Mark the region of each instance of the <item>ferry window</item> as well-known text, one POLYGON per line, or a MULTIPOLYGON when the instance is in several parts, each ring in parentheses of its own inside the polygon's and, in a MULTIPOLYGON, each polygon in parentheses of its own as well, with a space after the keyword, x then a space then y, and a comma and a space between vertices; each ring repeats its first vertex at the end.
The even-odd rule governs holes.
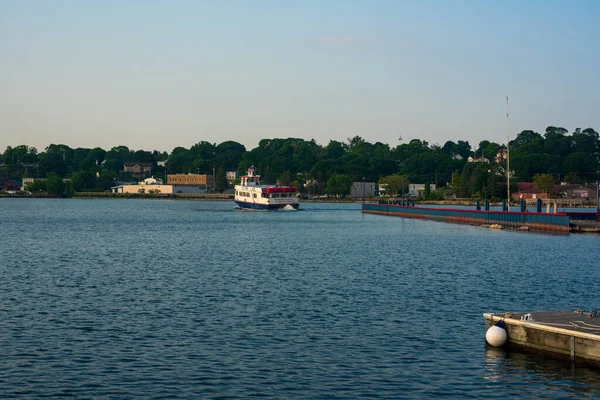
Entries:
POLYGON ((255 199, 257 197, 256 193, 254 193, 253 196, 255 199))

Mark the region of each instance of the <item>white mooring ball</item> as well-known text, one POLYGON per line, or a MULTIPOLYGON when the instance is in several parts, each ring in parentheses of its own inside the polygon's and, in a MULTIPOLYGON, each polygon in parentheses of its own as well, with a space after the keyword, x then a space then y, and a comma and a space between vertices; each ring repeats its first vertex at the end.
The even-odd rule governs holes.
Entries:
POLYGON ((505 324, 501 321, 495 324, 488 329, 486 333, 486 340, 490 345, 495 347, 499 347, 504 345, 507 339, 507 333, 505 328, 505 324))

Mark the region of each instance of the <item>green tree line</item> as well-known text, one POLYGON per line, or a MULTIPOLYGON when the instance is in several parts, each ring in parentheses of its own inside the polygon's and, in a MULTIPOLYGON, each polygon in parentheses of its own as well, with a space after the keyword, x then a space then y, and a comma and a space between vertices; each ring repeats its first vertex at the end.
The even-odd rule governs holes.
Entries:
MULTIPOLYGON (((225 189, 225 171, 235 170, 243 175, 249 166, 255 166, 265 183, 295 184, 304 192, 315 195, 326 194, 329 181, 338 188, 341 182, 363 181, 382 182, 392 176, 401 176, 404 183, 435 183, 439 187, 447 187, 460 197, 486 196, 502 198, 506 192, 506 160, 493 161, 496 155, 506 145, 485 140, 473 147, 466 141, 447 141, 443 146, 418 139, 392 146, 380 142, 370 143, 358 135, 343 141, 332 140, 324 146, 313 140, 294 138, 262 139, 254 149, 247 150, 244 145, 234 141, 226 141, 219 144, 200 141, 189 148, 175 147, 172 152, 136 150, 120 145, 107 150, 100 148, 72 148, 63 144, 51 144, 41 152, 26 145, 7 147, 1 157, 5 165, 0 172, 19 178, 28 177, 49 178, 69 178, 70 182, 64 190, 77 191, 108 190, 116 179, 126 179, 122 171, 125 162, 148 162, 154 165, 154 176, 164 178, 167 173, 186 173, 215 174, 218 190, 225 189), (489 159, 491 163, 467 162, 469 157, 489 159), (164 161, 165 167, 157 165, 164 161)), ((565 128, 549 126, 543 134, 528 130, 522 131, 509 143, 511 181, 532 181, 535 175, 549 174, 555 182, 581 183, 595 181, 599 167, 600 141, 598 132, 591 128, 577 129, 570 133, 565 128)))

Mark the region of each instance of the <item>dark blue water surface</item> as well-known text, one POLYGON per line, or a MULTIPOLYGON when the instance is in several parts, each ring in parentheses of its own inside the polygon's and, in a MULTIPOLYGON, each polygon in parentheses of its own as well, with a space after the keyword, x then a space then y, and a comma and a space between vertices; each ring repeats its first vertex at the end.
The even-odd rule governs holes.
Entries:
POLYGON ((556 236, 360 214, 360 204, 302 204, 303 211, 255 212, 236 211, 232 202, 108 200, 1 199, 0 204, 0 398, 74 397, 79 398, 230 398, 253 397, 300 398, 434 398, 600 397, 600 372, 549 357, 486 349, 483 312, 552 310, 600 307, 600 235, 556 236))

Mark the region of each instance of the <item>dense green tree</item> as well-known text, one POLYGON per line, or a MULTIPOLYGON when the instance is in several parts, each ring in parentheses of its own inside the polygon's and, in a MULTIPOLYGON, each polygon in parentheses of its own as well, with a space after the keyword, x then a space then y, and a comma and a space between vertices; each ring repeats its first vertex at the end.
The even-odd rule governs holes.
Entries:
POLYGON ((138 150, 134 152, 132 161, 138 162, 142 162, 151 163, 155 161, 152 152, 148 151, 140 150, 138 150))
POLYGON ((589 154, 593 156, 597 156, 600 149, 600 145, 599 134, 595 130, 591 128, 587 128, 582 131, 577 130, 571 135, 572 141, 573 153, 585 153, 589 154))
POLYGON ((456 145, 457 144, 452 141, 448 141, 442 146, 441 150, 443 153, 451 156, 456 145))
POLYGON ((225 170, 224 171, 223 167, 219 167, 217 171, 216 170, 214 188, 216 192, 221 193, 227 189, 227 182, 225 170))
POLYGON ((37 179, 32 182, 27 183, 25 186, 25 190, 26 190, 32 193, 46 192, 47 190, 47 183, 45 179, 37 179))
POLYGON ((62 179, 58 174, 54 173, 49 173, 47 179, 46 186, 47 184, 47 190, 48 194, 55 195, 60 195, 64 194, 65 188, 65 184, 62 179))
POLYGON ((458 196, 460 192, 460 190, 462 183, 462 177, 458 170, 454 170, 451 177, 451 186, 453 194, 458 196))
POLYGON ((106 169, 113 172, 113 173, 118 175, 120 171, 122 171, 124 167, 124 162, 119 159, 106 159, 102 167, 102 169, 106 169))
POLYGON ((425 200, 429 200, 431 196, 431 191, 430 182, 428 181, 426 181, 424 187, 425 185, 424 189, 423 196, 425 200))
POLYGON ((331 140, 327 146, 323 150, 322 154, 321 159, 328 159, 337 160, 345 154, 347 146, 344 146, 344 144, 338 141, 331 140))
POLYGON ((121 145, 120 146, 116 146, 106 153, 105 158, 107 160, 111 159, 114 160, 120 160, 122 163, 130 161, 134 161, 132 153, 127 146, 121 145))
POLYGON ((398 145, 394 151, 396 159, 401 163, 413 156, 430 151, 428 142, 417 139, 412 139, 409 143, 398 145))
POLYGON ((548 126, 544 135, 544 153, 563 157, 567 156, 571 151, 572 142, 570 137, 567 136, 568 132, 565 128, 560 127, 548 126))
POLYGON ((225 141, 216 146, 215 153, 215 162, 218 166, 223 168, 227 171, 235 170, 238 166, 246 150, 244 146, 237 142, 231 141, 225 141))
POLYGON ((480 154, 483 154, 484 157, 492 161, 493 162, 495 158, 501 147, 501 145, 497 143, 493 142, 485 141, 481 141, 483 142, 480 142, 480 154), (483 146, 484 142, 488 142, 484 144, 483 146))
POLYGON ((353 181, 349 176, 342 174, 334 174, 327 182, 327 193, 332 196, 341 197, 349 195, 351 191, 353 181))
POLYGON ((565 158, 563 163, 566 174, 566 180, 572 183, 581 183, 587 180, 595 180, 598 164, 591 154, 583 152, 577 152, 571 154, 565 158))
MULTIPOLYGON (((188 166, 189 172, 196 173, 212 173, 213 168, 216 168, 216 161, 215 159, 216 149, 215 145, 206 141, 201 141, 192 146, 189 151, 193 160, 188 166)), ((170 165, 168 169, 172 169, 170 165)))
POLYGON ((370 181, 376 180, 376 177, 371 177, 369 173, 369 159, 359 154, 348 152, 341 157, 338 161, 340 166, 340 170, 345 174, 349 176, 351 180, 356 181, 360 180, 362 177, 366 177, 370 181))
POLYGON ((468 198, 485 195, 487 193, 492 193, 492 189, 489 185, 489 178, 488 165, 483 163, 469 163, 465 165, 460 181, 460 187, 458 191, 458 197, 464 198, 468 198))
POLYGON ((544 193, 547 193, 553 188, 554 184, 554 178, 549 174, 536 174, 533 178, 533 180, 535 187, 539 190, 544 193))
POLYGON ((285 172, 281 174, 277 180, 278 184, 283 185, 290 185, 292 181, 292 175, 290 170, 286 170, 285 172))
POLYGON ((314 140, 308 141, 300 139, 294 139, 291 144, 293 150, 292 153, 292 171, 299 173, 305 173, 310 170, 312 166, 316 163, 322 150, 314 140))
POLYGON ((48 176, 53 173, 58 175, 59 177, 63 177, 67 174, 68 170, 68 166, 62 155, 56 151, 48 152, 40 154, 40 160, 38 164, 39 172, 41 176, 48 176))
POLYGON ((87 158, 91 150, 87 148, 77 148, 73 150, 70 166, 70 171, 78 171, 85 170, 89 169, 93 167, 95 163, 91 157, 89 160, 87 158))
POLYGON ((96 179, 96 190, 109 190, 115 185, 114 181, 119 175, 113 171, 108 169, 103 169, 99 172, 99 176, 96 179))
POLYGON ((537 143, 543 140, 543 137, 539 133, 529 130, 525 130, 520 133, 517 136, 514 140, 510 142, 511 148, 515 148, 519 146, 523 146, 537 143))
POLYGON ((94 188, 96 184, 96 178, 95 174, 89 171, 83 171, 73 175, 70 179, 70 184, 71 182, 70 188, 75 191, 85 191, 94 188))
POLYGON ((101 148, 97 147, 95 147, 89 152, 88 157, 93 159, 96 163, 96 165, 101 165, 102 163, 105 159, 107 152, 101 148))
POLYGON ((387 194, 391 196, 398 196, 403 193, 408 193, 408 186, 409 182, 406 176, 402 175, 395 174, 393 175, 385 176, 379 180, 379 184, 385 185, 385 189, 387 194))
POLYGON ((468 141, 457 140, 459 141, 457 143, 453 150, 453 154, 455 154, 459 155, 465 160, 468 158, 472 151, 471 147, 468 141))
POLYGON ((3 158, 6 164, 34 164, 38 162, 38 153, 36 148, 25 145, 21 145, 13 148, 10 146, 7 147, 3 154, 3 158))
POLYGON ((167 164, 169 174, 170 173, 188 173, 192 172, 192 164, 194 160, 194 154, 189 150, 182 147, 176 147, 172 152, 169 157, 167 164))

